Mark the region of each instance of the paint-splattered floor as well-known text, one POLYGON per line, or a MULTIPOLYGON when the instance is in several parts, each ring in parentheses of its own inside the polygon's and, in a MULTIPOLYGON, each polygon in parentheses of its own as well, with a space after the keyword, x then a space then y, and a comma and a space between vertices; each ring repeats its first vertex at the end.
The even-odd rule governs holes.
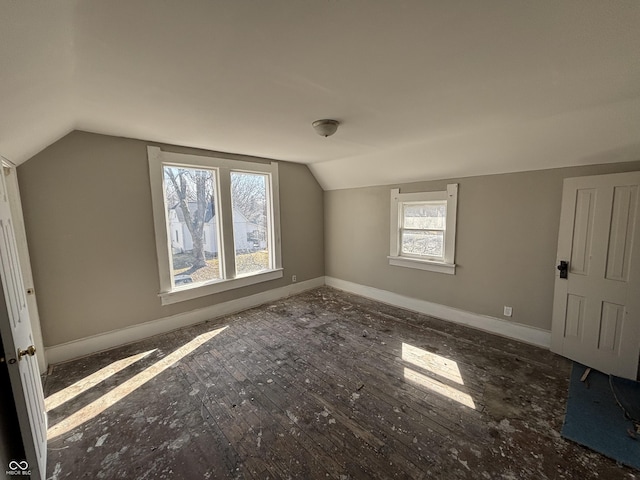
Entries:
POLYGON ((635 472, 560 437, 571 364, 550 352, 323 287, 282 301, 54 367, 44 382, 49 411, 48 478, 146 479, 289 478, 389 478, 488 479, 635 478, 635 472))

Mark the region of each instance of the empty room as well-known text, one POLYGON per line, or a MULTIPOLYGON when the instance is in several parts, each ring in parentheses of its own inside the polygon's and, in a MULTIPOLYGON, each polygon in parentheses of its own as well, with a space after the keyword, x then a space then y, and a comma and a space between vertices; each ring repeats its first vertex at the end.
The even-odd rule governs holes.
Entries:
POLYGON ((423 0, 207 1, 0 0, 0 282, 0 478, 67 479, 632 479, 640 477, 640 5, 636 0, 448 1, 423 0))

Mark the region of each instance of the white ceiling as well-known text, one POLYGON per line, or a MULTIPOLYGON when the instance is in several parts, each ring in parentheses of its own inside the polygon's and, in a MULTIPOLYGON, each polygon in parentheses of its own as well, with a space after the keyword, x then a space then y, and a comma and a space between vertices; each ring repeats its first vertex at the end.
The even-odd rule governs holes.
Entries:
POLYGON ((0 153, 18 164, 74 129, 307 163, 325 189, 332 189, 595 163, 640 160, 640 3, 636 0, 482 0, 313 0, 131 0, 124 2, 92 0, 0 0, 0 153), (325 139, 314 134, 310 122, 327 116, 343 122, 336 135, 325 139))

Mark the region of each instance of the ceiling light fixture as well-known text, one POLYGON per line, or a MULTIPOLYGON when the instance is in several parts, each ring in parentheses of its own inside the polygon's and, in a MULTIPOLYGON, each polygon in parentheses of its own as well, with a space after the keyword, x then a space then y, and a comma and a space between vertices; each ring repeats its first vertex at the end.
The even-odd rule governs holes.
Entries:
POLYGON ((313 122, 312 125, 317 134, 326 137, 333 135, 337 130, 339 123, 337 120, 329 119, 322 119, 313 122))

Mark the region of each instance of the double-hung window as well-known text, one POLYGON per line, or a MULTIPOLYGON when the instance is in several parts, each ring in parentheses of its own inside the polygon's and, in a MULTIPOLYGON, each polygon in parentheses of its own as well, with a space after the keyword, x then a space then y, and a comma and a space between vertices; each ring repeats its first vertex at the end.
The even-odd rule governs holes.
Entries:
POLYGON ((278 166, 276 162, 252 162, 168 152, 149 146, 148 152, 157 255, 160 279, 160 296, 163 304, 169 304, 282 277, 278 193, 278 166))
POLYGON ((409 193, 400 193, 399 189, 391 189, 391 218, 389 263, 392 265, 433 271, 444 273, 455 274, 455 236, 458 184, 449 184, 446 191, 409 193))

